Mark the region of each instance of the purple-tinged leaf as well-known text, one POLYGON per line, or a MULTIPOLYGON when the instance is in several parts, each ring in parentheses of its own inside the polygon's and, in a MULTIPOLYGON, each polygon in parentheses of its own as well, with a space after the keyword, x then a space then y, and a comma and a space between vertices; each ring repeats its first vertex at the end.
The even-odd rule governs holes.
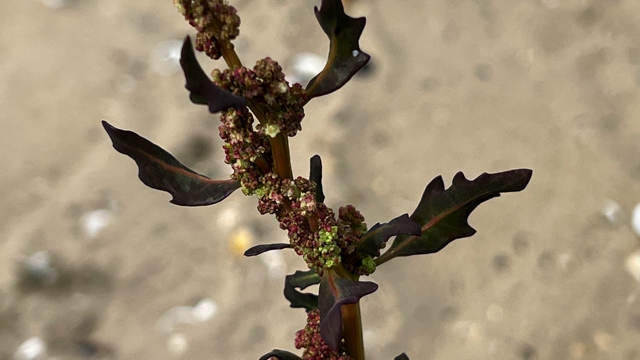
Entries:
POLYGON ((451 186, 445 190, 443 181, 441 176, 436 177, 427 186, 419 204, 410 218, 421 226, 422 236, 412 236, 402 235, 397 237, 388 251, 376 260, 381 263, 397 256, 406 256, 433 253, 439 251, 455 239, 469 237, 476 232, 467 222, 470 214, 479 204, 506 192, 517 192, 523 190, 529 182, 533 172, 528 169, 520 169, 492 174, 484 173, 473 180, 467 180, 462 172, 458 172, 454 177, 451 186))
POLYGON ((293 274, 285 277, 284 295, 286 299, 290 301, 290 307, 295 308, 305 308, 307 312, 318 308, 318 295, 307 293, 302 293, 296 290, 296 287, 303 291, 306 287, 320 283, 321 280, 314 270, 309 270, 307 271, 297 271, 293 274))
POLYGON ((342 336, 342 329, 343 327, 341 305, 354 304, 358 302, 360 298, 372 293, 377 290, 378 285, 372 282, 368 282, 354 281, 340 277, 332 270, 325 269, 320 285, 319 291, 320 329, 321 336, 328 345, 335 350, 337 350, 342 336))
POLYGON ((394 360, 410 360, 408 356, 404 353, 403 353, 399 355, 394 358, 394 360))
POLYGON ((239 109, 246 107, 246 98, 234 95, 230 92, 226 91, 214 84, 201 67, 198 62, 189 36, 187 36, 184 41, 181 52, 180 63, 186 79, 186 88, 190 93, 190 100, 197 104, 208 105, 210 113, 216 113, 231 107, 239 109))
POLYGON ((279 250, 289 248, 292 246, 287 243, 275 243, 273 244, 267 244, 257 245, 250 248, 244 252, 244 256, 250 257, 259 255, 265 252, 273 250, 279 250))
POLYGON ((302 358, 290 352, 281 350, 274 349, 273 351, 262 356, 259 360, 269 360, 273 357, 274 357, 279 360, 302 360, 302 358))
POLYGON ((233 180, 213 180, 189 169, 183 165, 169 153, 146 139, 133 132, 119 129, 112 126, 105 121, 102 121, 103 126, 111 139, 113 146, 117 151, 130 157, 135 161, 139 169, 138 177, 146 185, 152 188, 168 192, 173 196, 171 203, 183 206, 202 206, 214 204, 223 200, 240 187, 240 182, 233 180))
POLYGON ((362 238, 358 246, 358 251, 371 256, 378 256, 378 251, 384 247, 389 238, 400 235, 413 235, 417 236, 421 235, 421 229, 419 225, 410 218, 408 214, 404 214, 386 223, 382 224, 378 223, 373 226, 362 238))
POLYGON ((330 50, 327 62, 323 70, 310 81, 306 88, 308 92, 308 99, 335 91, 347 83, 356 72, 366 65, 371 57, 360 50, 359 40, 366 23, 365 17, 352 18, 345 14, 341 0, 322 0, 321 8, 314 7, 316 17, 322 28, 330 40, 330 50))
POLYGON ((322 164, 321 159, 319 155, 314 155, 310 160, 310 175, 309 180, 314 182, 316 185, 316 195, 315 197, 317 202, 323 203, 325 198, 323 191, 322 182, 322 164))

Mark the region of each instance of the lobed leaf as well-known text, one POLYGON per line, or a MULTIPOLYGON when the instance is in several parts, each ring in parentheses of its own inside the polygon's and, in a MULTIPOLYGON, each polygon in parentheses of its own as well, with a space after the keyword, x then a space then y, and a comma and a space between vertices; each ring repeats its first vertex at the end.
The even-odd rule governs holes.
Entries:
POLYGON ((318 295, 307 293, 302 293, 296 290, 296 287, 303 291, 306 287, 320 283, 321 280, 314 270, 309 270, 307 271, 297 271, 293 274, 285 277, 284 295, 286 299, 290 301, 290 307, 295 308, 304 308, 308 311, 318 308, 318 295))
POLYGON ((303 360, 300 357, 290 352, 281 350, 274 349, 271 352, 266 354, 259 358, 259 360, 269 360, 273 357, 277 358, 279 360, 303 360))
POLYGON ((342 336, 342 326, 343 328, 341 305, 354 304, 358 302, 360 298, 372 293, 377 290, 378 285, 372 282, 368 282, 354 281, 339 277, 334 270, 325 269, 324 274, 320 283, 318 305, 320 312, 320 333, 325 342, 332 348, 337 350, 342 336))
POLYGON ((226 91, 214 84, 201 67, 198 62, 189 36, 187 36, 184 41, 181 52, 180 63, 186 79, 186 88, 190 93, 190 99, 193 103, 207 105, 211 113, 216 113, 231 107, 239 109, 246 107, 247 102, 244 97, 234 95, 230 92, 226 91))
POLYGON ((323 203, 325 198, 323 191, 322 182, 322 164, 321 159, 319 155, 314 155, 310 160, 310 173, 309 180, 314 182, 316 185, 316 195, 315 197, 317 202, 323 203))
POLYGON ((384 248, 385 245, 389 238, 399 235, 412 235, 417 236, 421 235, 422 230, 418 224, 410 218, 408 214, 404 214, 386 223, 382 224, 378 223, 373 226, 361 239, 360 243, 358 245, 358 251, 362 253, 367 254, 373 257, 378 255, 378 250, 384 248))
POLYGON ((389 255, 385 253, 379 259, 384 258, 388 259, 394 257, 433 253, 439 251, 455 239, 472 236, 476 231, 467 222, 470 214, 479 204, 506 192, 517 192, 523 190, 529 182, 533 172, 528 169, 520 169, 492 174, 484 173, 473 180, 467 180, 462 172, 458 172, 454 177, 451 186, 445 190, 443 181, 441 176, 436 177, 427 186, 419 204, 410 218, 421 226, 422 232, 421 236, 412 236, 402 235, 397 237, 388 251, 389 255))
POLYGON ((244 256, 250 257, 259 255, 265 252, 273 250, 279 250, 289 248, 291 247, 291 245, 287 243, 275 243, 273 244, 267 244, 257 245, 252 247, 245 251, 244 256))
POLYGON ((359 40, 366 23, 365 17, 352 18, 345 14, 341 0, 322 0, 321 8, 314 7, 316 17, 322 28, 330 40, 330 49, 327 62, 323 70, 310 81, 306 88, 309 99, 335 91, 347 83, 356 72, 366 65, 371 57, 360 50, 359 40))
POLYGON ((223 200, 240 187, 240 182, 233 180, 213 180, 188 169, 170 154, 155 144, 133 132, 119 129, 114 127, 105 121, 102 121, 103 126, 111 139, 113 146, 117 151, 130 157, 135 161, 139 168, 138 177, 146 185, 152 188, 168 192, 173 196, 171 203, 183 206, 201 206, 214 204, 223 200))

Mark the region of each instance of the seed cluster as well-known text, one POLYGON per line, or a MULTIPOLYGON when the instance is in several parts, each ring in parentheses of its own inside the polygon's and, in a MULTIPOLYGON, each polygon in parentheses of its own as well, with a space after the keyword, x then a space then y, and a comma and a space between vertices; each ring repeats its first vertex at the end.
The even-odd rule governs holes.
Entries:
POLYGON ((223 0, 174 0, 174 4, 185 18, 198 32, 196 39, 196 49, 206 53, 211 59, 219 59, 221 56, 219 40, 234 40, 239 34, 240 19, 235 8, 229 5, 223 0))
POLYGON ((353 358, 345 354, 342 345, 339 352, 334 350, 325 343, 320 333, 320 319, 319 310, 315 309, 307 313, 307 324, 304 329, 300 330, 296 333, 295 346, 298 349, 305 349, 303 353, 303 359, 308 360, 353 360, 353 358))

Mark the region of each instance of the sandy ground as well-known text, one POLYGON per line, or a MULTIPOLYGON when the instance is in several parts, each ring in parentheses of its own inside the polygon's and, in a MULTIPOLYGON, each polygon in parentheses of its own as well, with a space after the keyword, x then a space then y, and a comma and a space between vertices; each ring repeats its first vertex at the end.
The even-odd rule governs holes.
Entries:
MULTIPOLYGON (((479 232, 472 238, 457 241, 436 255, 392 260, 371 276, 381 289, 362 301, 368 359, 391 359, 404 350, 412 359, 640 359, 640 287, 624 264, 640 246, 631 225, 631 212, 640 199, 640 2, 634 0, 454 0, 400 1, 360 0, 348 8, 351 15, 368 17, 360 47, 373 56, 371 69, 338 92, 309 104, 301 133, 291 141, 295 173, 308 174, 308 159, 317 152, 324 159, 326 203, 335 208, 352 202, 373 225, 414 209, 426 183, 441 173, 448 184, 459 169, 469 177, 521 167, 534 169, 533 179, 525 192, 505 195, 480 206, 469 221, 479 232)), ((137 180, 135 163, 113 150, 99 120, 133 130, 164 147, 193 169, 223 179, 230 172, 223 162, 216 117, 190 103, 175 61, 158 61, 187 34, 194 34, 169 1, 77 0, 66 1, 4 0, 0 20, 0 198, 0 359, 12 359, 21 343, 43 341, 49 359, 255 359, 274 348, 293 350, 293 333, 304 325, 304 311, 289 308, 282 295, 283 276, 305 265, 289 251, 247 260, 237 254, 250 243, 287 241, 272 217, 259 217, 255 200, 236 193, 218 206, 184 209, 168 203, 169 195, 148 189, 137 180), (101 231, 89 234, 83 224, 97 216, 111 221, 101 231), (24 268, 48 262, 38 280, 24 268), (183 307, 199 304, 197 317, 183 307), (176 313, 193 324, 174 323, 176 313)), ((313 15, 314 1, 235 1, 243 22, 237 49, 246 65, 268 55, 288 66, 300 51, 326 55, 328 43, 313 15)), ((200 57, 205 70, 223 65, 200 57)))

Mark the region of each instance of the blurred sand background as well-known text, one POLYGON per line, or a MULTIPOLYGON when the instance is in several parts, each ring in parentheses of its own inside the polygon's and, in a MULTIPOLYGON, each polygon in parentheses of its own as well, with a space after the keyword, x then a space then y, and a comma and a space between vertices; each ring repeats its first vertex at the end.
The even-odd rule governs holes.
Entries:
MULTIPOLYGON (((494 199, 480 206, 469 219, 478 234, 455 242, 436 255, 397 259, 380 267, 371 278, 381 289, 362 301, 368 359, 390 359, 404 351, 413 359, 640 359, 640 284, 630 270, 640 244, 631 224, 631 214, 640 197, 640 3, 636 0, 450 0, 406 1, 352 0, 347 13, 368 18, 360 47, 372 56, 371 68, 335 94, 313 100, 307 108, 302 132, 291 141, 295 175, 308 175, 308 158, 317 153, 323 157, 326 201, 333 209, 352 202, 365 216, 370 226, 414 209, 427 182, 441 173, 447 185, 458 170, 473 178, 482 173, 526 167, 535 171, 527 190, 494 199)), ((168 204, 169 195, 146 188, 137 178, 135 162, 113 150, 99 120, 134 131, 167 149, 186 165, 212 177, 227 178, 216 116, 190 103, 174 54, 185 34, 195 34, 168 0, 3 0, 0 15, 0 277, 0 359, 255 359, 274 348, 294 351, 293 334, 305 325, 304 311, 290 308, 282 295, 283 276, 306 266, 289 251, 249 259, 238 256, 249 244, 287 241, 274 219, 257 213, 255 200, 237 192, 221 204, 203 208, 183 208, 168 204)), ((236 49, 247 66, 268 55, 291 69, 296 54, 308 52, 326 56, 329 43, 312 14, 319 1, 233 0, 243 21, 236 49)), ((199 58, 206 72, 224 63, 199 58)))

